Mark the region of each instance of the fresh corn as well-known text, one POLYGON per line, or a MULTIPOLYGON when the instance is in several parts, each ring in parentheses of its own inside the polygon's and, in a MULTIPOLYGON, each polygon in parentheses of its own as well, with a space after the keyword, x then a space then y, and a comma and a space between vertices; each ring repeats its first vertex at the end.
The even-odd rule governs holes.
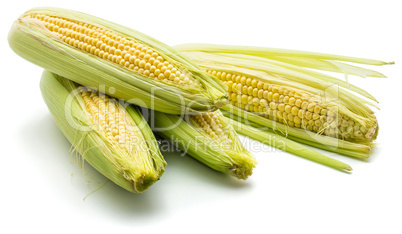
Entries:
POLYGON ((171 115, 159 112, 154 112, 154 129, 157 133, 189 155, 213 169, 233 176, 239 179, 247 179, 252 173, 252 171, 256 164, 254 157, 244 147, 241 143, 236 133, 230 124, 226 120, 219 110, 218 111, 205 113, 197 115, 185 115, 183 116, 171 115))
POLYGON ((126 100, 137 105, 168 113, 177 114, 199 112, 214 110, 226 103, 227 99, 226 87, 215 78, 200 70, 196 64, 168 46, 152 38, 134 30, 82 13, 56 8, 37 8, 24 13, 13 25, 8 38, 11 48, 19 55, 31 62, 80 84, 90 87, 117 98, 126 100))
POLYGON ((161 177, 164 171, 166 164, 160 152, 156 141, 151 130, 142 116, 139 110, 130 105, 126 105, 120 101, 83 86, 77 84, 56 74, 44 71, 40 85, 43 97, 57 125, 71 143, 75 151, 79 153, 86 161, 101 173, 118 185, 131 192, 140 193, 144 191, 161 177))
POLYGON ((380 61, 302 52, 276 50, 263 48, 205 45, 189 44, 176 47, 196 62, 209 73, 217 77, 228 86, 230 105, 223 109, 249 119, 259 124, 278 130, 285 135, 291 135, 302 140, 317 141, 326 145, 351 149, 355 147, 359 150, 370 151, 369 147, 378 134, 378 124, 373 111, 368 107, 374 104, 361 97, 350 92, 350 90, 371 100, 376 101, 374 97, 363 90, 346 82, 328 75, 303 68, 301 60, 310 64, 306 67, 363 76, 385 77, 380 73, 366 69, 350 66, 338 61, 331 61, 331 64, 337 64, 339 68, 331 70, 328 60, 337 60, 377 65, 389 64, 380 61), (341 140, 332 141, 320 136, 327 136, 341 140), (289 61, 293 58, 300 62, 293 64, 289 61), (351 145, 342 141, 352 142, 362 145, 351 145), (314 64, 315 59, 319 65, 314 64))

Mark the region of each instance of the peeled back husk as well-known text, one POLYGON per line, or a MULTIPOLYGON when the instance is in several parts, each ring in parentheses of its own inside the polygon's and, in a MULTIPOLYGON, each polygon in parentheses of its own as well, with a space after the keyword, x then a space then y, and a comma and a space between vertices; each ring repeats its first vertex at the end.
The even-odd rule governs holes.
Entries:
POLYGON ((226 87, 215 78, 204 72, 193 62, 174 49, 148 36, 129 28, 83 13, 57 8, 36 8, 26 12, 14 22, 8 36, 9 45, 20 56, 33 63, 82 85, 92 87, 114 97, 125 100, 134 104, 167 113, 175 114, 201 112, 214 110, 225 104, 227 100, 226 87), (155 67, 156 63, 162 67, 155 67))
POLYGON ((126 105, 119 100, 113 99, 94 90, 82 86, 46 70, 42 77, 40 86, 43 98, 57 125, 73 146, 74 151, 78 152, 87 162, 106 177, 123 188, 134 193, 141 193, 147 189, 163 175, 166 164, 159 150, 157 143, 151 130, 142 116, 139 110, 131 105, 126 105))

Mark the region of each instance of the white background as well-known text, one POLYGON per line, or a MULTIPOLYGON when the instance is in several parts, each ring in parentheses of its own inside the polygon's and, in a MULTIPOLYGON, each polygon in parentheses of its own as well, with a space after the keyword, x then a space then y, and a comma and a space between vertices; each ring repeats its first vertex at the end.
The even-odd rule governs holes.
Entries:
POLYGON ((9 1, 1 7, 0 45, 1 51, 1 154, 0 233, 134 233, 155 232, 180 233, 185 232, 208 233, 266 232, 275 233, 402 233, 402 207, 401 107, 401 27, 402 19, 398 1, 351 1, 241 1, 237 2, 206 1, 88 1, 9 1), (143 194, 131 194, 109 182, 103 188, 83 199, 106 180, 86 164, 85 175, 74 163, 74 156, 69 156, 70 145, 53 121, 41 97, 39 83, 42 69, 20 58, 9 48, 6 37, 13 21, 26 10, 39 6, 57 6, 85 12, 134 28, 171 45, 194 42, 264 46, 322 52, 395 61, 396 65, 375 68, 389 77, 382 79, 351 77, 350 81, 368 90, 380 101, 381 110, 377 112, 380 125, 377 149, 367 163, 326 152, 325 154, 350 164, 354 170, 351 174, 343 173, 277 150, 248 141, 247 147, 253 151, 259 163, 251 178, 244 183, 211 170, 188 156, 182 157, 176 154, 165 154, 168 165, 162 179, 143 194))

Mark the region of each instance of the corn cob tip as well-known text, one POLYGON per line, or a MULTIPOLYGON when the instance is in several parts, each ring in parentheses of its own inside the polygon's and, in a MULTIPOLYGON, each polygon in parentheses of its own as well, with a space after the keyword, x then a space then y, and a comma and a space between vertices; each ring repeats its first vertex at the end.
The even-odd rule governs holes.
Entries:
POLYGON ((233 165, 235 166, 230 169, 232 171, 234 176, 239 179, 245 180, 250 176, 252 175, 253 169, 255 167, 255 163, 253 162, 245 162, 241 164, 239 165, 240 164, 233 165))
POLYGON ((225 106, 229 103, 229 99, 228 101, 229 96, 227 95, 224 96, 218 99, 214 100, 214 105, 216 108, 217 109, 221 108, 225 106))
POLYGON ((157 181, 159 180, 159 177, 150 175, 142 175, 142 176, 135 181, 136 180, 131 180, 132 185, 132 189, 137 193, 141 193, 145 191, 146 190, 157 181))

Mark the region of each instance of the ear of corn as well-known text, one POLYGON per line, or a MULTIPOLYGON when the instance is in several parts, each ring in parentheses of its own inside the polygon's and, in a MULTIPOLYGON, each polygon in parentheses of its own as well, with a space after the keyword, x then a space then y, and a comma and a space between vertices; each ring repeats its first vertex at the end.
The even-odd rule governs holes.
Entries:
MULTIPOLYGON (((208 45, 185 45, 177 47, 211 74, 217 77, 228 86, 231 105, 222 108, 225 110, 253 121, 258 124, 277 130, 283 134, 295 137, 303 141, 316 142, 334 147, 355 151, 368 152, 378 133, 378 123, 370 107, 376 104, 366 99, 377 100, 365 91, 342 80, 302 67, 276 60, 274 51, 270 53, 263 49, 259 51, 255 48, 231 47, 208 45), (350 92, 349 86, 356 94, 350 92)), ((322 61, 340 62, 331 60, 338 60, 377 65, 389 64, 380 61, 312 53, 311 57, 307 52, 278 51, 277 55, 301 58, 310 58, 322 61)), ((349 67, 342 70, 331 70, 349 74, 365 76, 385 77, 381 74, 364 68, 353 69, 349 67)), ((320 70, 329 70, 324 67, 320 70)), ((317 64, 316 69, 321 69, 317 64)))
POLYGON ((294 141, 289 138, 276 133, 268 129, 264 129, 262 126, 258 127, 254 127, 248 124, 243 124, 243 123, 232 118, 227 118, 227 119, 236 131, 241 134, 249 137, 260 142, 301 157, 342 171, 350 171, 353 169, 347 164, 342 162, 326 156, 316 151, 294 141))
POLYGON ((244 147, 241 143, 236 133, 230 124, 226 120, 219 110, 218 111, 189 116, 187 115, 181 117, 176 115, 171 115, 159 112, 154 112, 155 130, 157 133, 189 155, 213 169, 233 176, 239 179, 247 179, 252 173, 252 171, 256 164, 254 157, 244 147))
POLYGON ((76 151, 91 165, 101 173, 118 185, 131 192, 141 193, 154 183, 163 174, 166 164, 160 152, 151 130, 139 111, 130 105, 126 107, 117 100, 101 94, 96 91, 77 84, 58 75, 45 71, 42 76, 41 85, 42 95, 57 125, 71 143, 76 151))
POLYGON ((86 86, 97 87, 107 94, 141 106, 172 114, 190 113, 214 110, 226 103, 227 99, 226 87, 215 78, 200 70, 196 64, 172 48, 152 38, 134 30, 82 13, 56 8, 37 8, 24 13, 13 25, 8 38, 11 48, 22 57, 48 70, 86 86))

